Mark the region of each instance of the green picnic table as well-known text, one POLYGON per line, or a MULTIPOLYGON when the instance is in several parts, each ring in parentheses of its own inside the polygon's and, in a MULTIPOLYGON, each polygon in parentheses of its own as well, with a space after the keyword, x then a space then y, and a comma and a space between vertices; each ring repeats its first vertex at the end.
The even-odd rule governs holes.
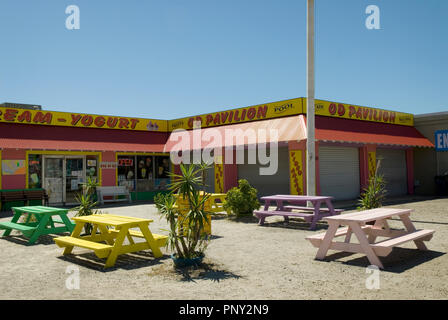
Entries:
POLYGON ((67 215, 68 209, 57 208, 44 206, 25 206, 21 207, 12 207, 14 215, 10 222, 0 222, 0 230, 5 230, 3 236, 9 236, 11 230, 17 230, 22 232, 25 237, 29 238, 28 244, 33 244, 41 235, 52 234, 57 234, 65 232, 72 232, 74 228, 74 222, 71 221, 67 215), (19 223, 19 219, 23 214, 25 217, 25 222, 19 223), (31 219, 33 215, 36 219, 31 219))

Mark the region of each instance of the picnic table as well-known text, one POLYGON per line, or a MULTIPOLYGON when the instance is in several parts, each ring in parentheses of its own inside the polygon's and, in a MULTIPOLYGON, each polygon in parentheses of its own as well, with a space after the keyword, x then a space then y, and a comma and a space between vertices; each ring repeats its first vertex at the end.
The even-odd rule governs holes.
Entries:
POLYGON ((263 210, 254 211, 254 215, 259 219, 259 225, 263 225, 266 217, 273 216, 283 216, 286 222, 288 222, 290 217, 300 217, 311 223, 310 229, 314 230, 318 221, 327 216, 332 216, 338 214, 344 210, 339 209, 335 209, 331 201, 334 198, 330 196, 313 196, 291 195, 273 195, 271 196, 260 197, 265 202, 263 210), (272 201, 276 204, 276 210, 269 210, 272 201), (311 203, 313 207, 307 207, 307 202, 311 203), (320 206, 325 203, 326 204, 326 208, 320 206), (294 210, 299 210, 303 212, 292 211, 294 210), (285 205, 286 201, 290 205, 285 205))
POLYGON ((33 244, 41 235, 52 234, 56 234, 66 232, 72 232, 74 225, 67 216, 68 209, 57 208, 44 206, 24 206, 22 207, 12 207, 14 214, 11 221, 0 222, 0 229, 5 230, 2 236, 9 236, 12 230, 16 230, 21 231, 23 235, 29 238, 28 243, 33 244), (23 214, 25 217, 25 222, 19 222, 19 220, 23 214))
POLYGON ((434 230, 417 230, 413 224, 410 218, 411 209, 379 208, 324 218, 329 224, 329 229, 324 233, 306 237, 315 247, 319 248, 315 259, 321 260, 324 259, 329 249, 353 253, 365 253, 370 263, 384 269, 383 265, 379 258, 389 255, 394 247, 410 241, 413 241, 419 250, 428 250, 423 241, 428 241, 433 237, 434 230), (391 229, 387 221, 394 216, 398 216, 400 220, 405 226, 405 230, 399 230, 391 229), (350 243, 353 232, 360 243, 350 243), (344 242, 340 242, 333 241, 333 238, 345 236, 344 242), (375 243, 377 237, 383 237, 390 238, 375 243), (347 227, 338 228, 343 224, 347 227), (367 224, 374 221, 374 224, 367 224))
POLYGON ((150 249, 156 259, 163 256, 159 248, 165 246, 168 237, 163 235, 152 234, 148 226, 154 220, 108 214, 96 214, 92 215, 72 218, 76 224, 71 236, 60 237, 53 239, 59 247, 65 248, 63 254, 66 255, 70 254, 75 246, 93 250, 95 254, 98 258, 107 258, 105 268, 114 266, 118 255, 150 249), (81 232, 86 223, 92 224, 92 231, 90 235, 81 236, 81 232), (135 242, 133 238, 140 238, 145 240, 142 242, 135 242), (126 237, 130 244, 123 244, 126 237), (140 230, 132 230, 132 228, 137 228, 140 230))

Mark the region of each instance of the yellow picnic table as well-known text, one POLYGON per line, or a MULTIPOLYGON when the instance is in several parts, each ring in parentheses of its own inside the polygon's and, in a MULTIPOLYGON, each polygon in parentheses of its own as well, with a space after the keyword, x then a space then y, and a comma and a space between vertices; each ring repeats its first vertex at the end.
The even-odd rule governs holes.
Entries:
POLYGON ((154 220, 108 214, 96 214, 92 215, 72 218, 76 224, 71 236, 59 237, 54 239, 57 245, 65 248, 63 255, 70 254, 75 246, 93 250, 98 258, 107 258, 105 268, 114 266, 118 255, 150 249, 153 253, 154 257, 158 258, 162 256, 161 247, 165 246, 168 237, 163 235, 152 234, 148 226, 154 220), (86 222, 93 225, 92 231, 90 235, 82 236, 80 235, 86 222), (142 238, 146 241, 140 242, 135 242, 133 238, 142 238), (125 237, 129 240, 129 244, 124 244, 125 237), (140 230, 131 230, 131 228, 137 228, 140 230))
MULTIPOLYGON (((223 206, 226 197, 226 193, 208 193, 209 197, 209 198, 206 205, 207 210, 213 213, 221 212, 224 211, 223 206)), ((178 194, 173 194, 176 199, 178 198, 178 194)), ((202 195, 203 193, 201 190, 200 194, 202 195)))

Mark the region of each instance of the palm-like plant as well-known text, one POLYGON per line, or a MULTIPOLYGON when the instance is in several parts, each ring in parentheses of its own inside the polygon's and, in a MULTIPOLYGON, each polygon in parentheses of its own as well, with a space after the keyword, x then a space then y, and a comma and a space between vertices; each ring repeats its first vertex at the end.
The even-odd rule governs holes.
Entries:
POLYGON ((167 194, 160 194, 155 199, 156 206, 160 214, 167 220, 170 230, 168 245, 171 250, 175 251, 176 258, 183 258, 190 259, 202 255, 208 243, 208 237, 203 234, 204 224, 209 213, 205 208, 207 202, 210 196, 205 190, 203 175, 203 171, 209 167, 205 164, 184 166, 186 165, 182 164, 180 166, 181 174, 169 173, 172 180, 168 188, 171 192, 167 194), (179 209, 180 204, 179 199, 183 199, 188 205, 186 212, 181 213, 179 209), (177 192, 177 199, 173 194, 177 192))
MULTIPOLYGON (((93 199, 96 187, 100 184, 94 179, 89 176, 87 182, 83 184, 83 188, 82 192, 78 193, 75 198, 76 202, 80 205, 70 210, 77 211, 76 216, 86 216, 100 213, 99 211, 94 209, 97 206, 98 202, 93 199)), ((92 230, 92 226, 89 222, 84 225, 85 234, 90 234, 92 230)))
POLYGON ((378 173, 380 167, 381 161, 379 160, 377 164, 376 169, 374 175, 369 180, 369 184, 364 190, 360 198, 359 203, 359 209, 366 210, 381 207, 386 195, 387 190, 386 189, 386 182, 383 176, 378 173))

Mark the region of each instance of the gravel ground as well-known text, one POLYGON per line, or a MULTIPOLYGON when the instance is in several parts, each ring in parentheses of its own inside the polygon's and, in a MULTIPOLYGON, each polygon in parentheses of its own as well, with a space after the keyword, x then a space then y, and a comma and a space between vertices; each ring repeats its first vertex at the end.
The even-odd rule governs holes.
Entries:
MULTIPOLYGON (((428 244, 429 252, 415 250, 412 242, 396 249, 383 260, 386 270, 380 272, 379 279, 380 288, 372 290, 366 288, 368 260, 361 254, 343 254, 332 251, 325 261, 313 260, 317 250, 304 237, 327 229, 326 222, 320 223, 318 231, 308 231, 308 224, 299 219, 291 221, 286 225, 280 217, 269 217, 265 226, 258 226, 255 218, 249 217, 237 221, 220 216, 214 218, 212 224, 213 238, 207 250, 204 266, 182 270, 175 269, 167 251, 163 248, 164 258, 154 259, 149 251, 120 256, 115 267, 106 270, 102 268, 104 261, 87 250, 75 248, 72 256, 62 256, 62 249, 54 245, 53 236, 42 237, 35 245, 27 246, 25 239, 15 232, 13 236, 0 238, 1 257, 0 266, 0 299, 288 299, 448 299, 448 254, 448 199, 423 200, 391 205, 391 207, 415 209, 411 216, 417 228, 434 229, 436 234, 428 244), (69 290, 66 285, 68 267, 79 268, 80 288, 69 290)), ((166 223, 159 218, 153 204, 101 208, 103 212, 155 219, 149 226, 153 233, 165 234, 166 223)), ((8 221, 12 218, 3 212, 0 221, 8 221)), ((400 221, 392 221, 392 227, 401 227, 400 221)))

